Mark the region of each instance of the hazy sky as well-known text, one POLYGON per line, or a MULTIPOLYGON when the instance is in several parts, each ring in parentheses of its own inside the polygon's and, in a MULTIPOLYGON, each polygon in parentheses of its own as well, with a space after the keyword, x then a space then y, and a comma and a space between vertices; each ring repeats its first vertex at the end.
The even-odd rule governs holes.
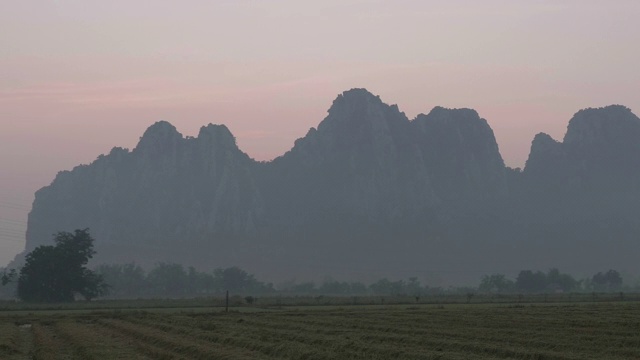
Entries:
POLYGON ((266 160, 281 154, 323 118, 336 95, 352 87, 365 87, 389 104, 395 103, 411 118, 436 106, 473 108, 493 126, 505 162, 511 166, 523 166, 534 134, 543 131, 560 140, 572 115, 579 109, 618 103, 640 113, 640 1, 492 1, 424 1, 410 0, 376 1, 228 0, 152 1, 25 0, 0 2, 0 267, 24 248, 24 233, 34 191, 49 184, 57 172, 88 162, 115 146, 133 148, 144 130, 156 120, 169 120, 185 135, 196 135, 199 127, 208 123, 225 123, 235 135, 242 150, 257 159, 266 160))

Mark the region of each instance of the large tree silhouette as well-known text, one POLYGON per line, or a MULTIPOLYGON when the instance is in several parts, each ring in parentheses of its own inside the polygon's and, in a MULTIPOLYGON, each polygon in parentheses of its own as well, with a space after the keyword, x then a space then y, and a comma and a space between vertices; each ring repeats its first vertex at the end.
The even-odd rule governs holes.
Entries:
POLYGON ((20 299, 27 302, 67 302, 74 301, 77 293, 88 300, 106 293, 107 287, 101 276, 86 268, 87 262, 94 256, 93 243, 94 239, 90 236, 88 228, 83 230, 77 230, 73 233, 65 232, 60 232, 54 237, 55 245, 39 246, 26 256, 26 261, 24 266, 20 271, 18 279, 17 294, 20 299))

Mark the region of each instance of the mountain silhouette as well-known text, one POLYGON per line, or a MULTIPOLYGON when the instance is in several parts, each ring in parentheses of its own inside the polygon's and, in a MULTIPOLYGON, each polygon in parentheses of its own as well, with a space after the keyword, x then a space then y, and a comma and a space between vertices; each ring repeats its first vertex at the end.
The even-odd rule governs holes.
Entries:
POLYGON ((383 277, 424 276, 436 282, 470 282, 489 272, 514 272, 521 269, 560 267, 565 271, 588 274, 608 266, 636 274, 640 269, 632 255, 638 251, 640 196, 640 120, 628 109, 619 105, 578 111, 571 120, 562 143, 542 133, 534 137, 524 170, 506 168, 490 125, 473 110, 436 108, 411 120, 394 105, 388 105, 365 89, 352 89, 338 96, 318 126, 296 141, 292 149, 270 162, 256 162, 238 148, 234 137, 224 125, 203 126, 197 137, 183 137, 171 124, 161 121, 149 127, 133 150, 116 148, 92 162, 58 174, 52 184, 38 191, 30 214, 25 252, 51 242, 51 233, 89 227, 96 240, 97 262, 136 262, 147 267, 164 260, 206 268, 236 265, 272 279, 313 278, 326 275, 367 280, 383 277))

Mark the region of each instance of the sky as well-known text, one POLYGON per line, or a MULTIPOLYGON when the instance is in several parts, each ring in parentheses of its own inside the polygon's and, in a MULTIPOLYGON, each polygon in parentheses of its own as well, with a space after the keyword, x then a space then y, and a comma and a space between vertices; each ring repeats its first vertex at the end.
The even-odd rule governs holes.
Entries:
POLYGON ((145 129, 158 120, 168 120, 184 135, 196 136, 199 128, 209 123, 224 124, 233 132, 241 149, 257 160, 270 160, 291 148, 294 141, 320 122, 336 96, 349 88, 364 87, 389 104, 396 104, 410 119, 437 106, 474 108, 492 126, 506 165, 523 167, 534 135, 542 131, 561 141, 570 117, 580 109, 621 103, 640 115, 640 2, 633 0, 601 1, 395 0, 391 1, 337 0, 310 1, 292 0, 193 0, 189 1, 147 0, 125 1, 33 0, 25 1, 0 1, 0 267, 24 249, 26 224, 35 191, 51 183, 57 172, 90 162, 115 146, 133 149, 145 129))

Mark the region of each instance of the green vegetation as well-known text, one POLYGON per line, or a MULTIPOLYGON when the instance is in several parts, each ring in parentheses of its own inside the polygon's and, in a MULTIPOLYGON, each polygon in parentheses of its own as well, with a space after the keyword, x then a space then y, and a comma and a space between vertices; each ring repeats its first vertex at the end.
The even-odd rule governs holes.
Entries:
POLYGON ((552 269, 547 272, 522 270, 514 281, 501 274, 484 275, 478 287, 433 287, 421 284, 417 277, 411 277, 406 280, 391 280, 384 278, 367 285, 357 281, 341 281, 330 279, 318 284, 311 282, 294 282, 282 283, 277 286, 257 280, 255 276, 237 267, 217 269, 210 273, 198 271, 192 267, 186 269, 180 264, 160 263, 148 272, 134 264, 101 265, 95 270, 110 286, 109 298, 114 299, 149 298, 182 298, 223 295, 227 290, 234 294, 246 296, 303 295, 326 296, 393 296, 420 297, 438 295, 518 294, 522 295, 568 293, 637 292, 637 288, 623 288, 621 275, 615 270, 597 273, 591 278, 576 280, 571 275, 562 273, 557 269, 552 269))
POLYGON ((198 271, 192 267, 185 269, 183 265, 172 263, 159 263, 147 273, 141 267, 134 264, 104 264, 97 267, 96 271, 110 287, 109 298, 138 298, 167 297, 178 298, 195 297, 216 294, 221 294, 228 290, 233 293, 250 294, 266 294, 275 292, 272 284, 266 284, 256 280, 254 276, 241 269, 234 267, 222 269, 217 269, 211 274, 198 271))
MULTIPOLYGON (((89 300, 106 293, 107 287, 101 276, 85 267, 95 253, 93 246, 94 239, 89 235, 88 228, 84 230, 77 230, 73 233, 63 232, 58 233, 54 238, 55 246, 39 246, 27 255, 25 264, 20 270, 17 282, 17 294, 20 299, 27 302, 70 302, 74 300, 76 294, 82 295, 85 299, 89 300)), ((1 284, 5 285, 15 277, 16 271, 12 270, 8 273, 3 273, 1 284)))
POLYGON ((137 310, 38 312, 0 312, 0 359, 206 359, 218 358, 237 359, 597 359, 627 359, 640 357, 640 337, 637 320, 640 316, 640 302, 601 303, 466 305, 396 305, 321 307, 299 307, 241 312, 235 307, 228 313, 212 310, 174 309, 169 311, 137 310))
POLYGON ((561 273, 557 268, 553 268, 546 273, 539 271, 524 270, 520 272, 515 280, 511 280, 502 274, 496 274, 488 275, 483 277, 477 291, 484 293, 502 293, 506 294, 515 293, 526 294, 584 292, 618 292, 622 290, 622 276, 615 270, 609 270, 604 273, 600 272, 596 274, 591 278, 583 279, 578 281, 568 274, 561 273))
POLYGON ((615 269, 597 273, 590 278, 579 280, 554 268, 547 272, 522 270, 514 281, 501 274, 485 275, 477 287, 451 287, 447 288, 423 286, 417 277, 394 281, 384 278, 368 285, 361 282, 348 282, 329 279, 318 285, 312 282, 289 282, 277 286, 257 280, 255 276, 237 267, 219 268, 210 273, 203 272, 174 263, 160 263, 148 272, 136 264, 104 264, 91 271, 87 267, 87 262, 94 256, 93 240, 86 228, 73 233, 61 232, 54 237, 54 246, 39 246, 26 256, 26 264, 20 269, 0 269, 2 288, 0 298, 9 299, 15 294, 23 301, 33 303, 50 303, 73 302, 79 295, 88 301, 100 296, 111 299, 168 298, 180 299, 209 297, 229 292, 244 297, 245 301, 251 304, 255 301, 254 296, 316 296, 316 300, 325 296, 347 296, 414 297, 416 303, 426 296, 444 295, 449 296, 465 295, 467 304, 479 295, 496 294, 510 295, 517 294, 519 301, 526 295, 568 293, 593 293, 619 293, 639 290, 635 288, 624 287, 621 275, 615 269), (4 287, 17 278, 16 287, 4 287))

